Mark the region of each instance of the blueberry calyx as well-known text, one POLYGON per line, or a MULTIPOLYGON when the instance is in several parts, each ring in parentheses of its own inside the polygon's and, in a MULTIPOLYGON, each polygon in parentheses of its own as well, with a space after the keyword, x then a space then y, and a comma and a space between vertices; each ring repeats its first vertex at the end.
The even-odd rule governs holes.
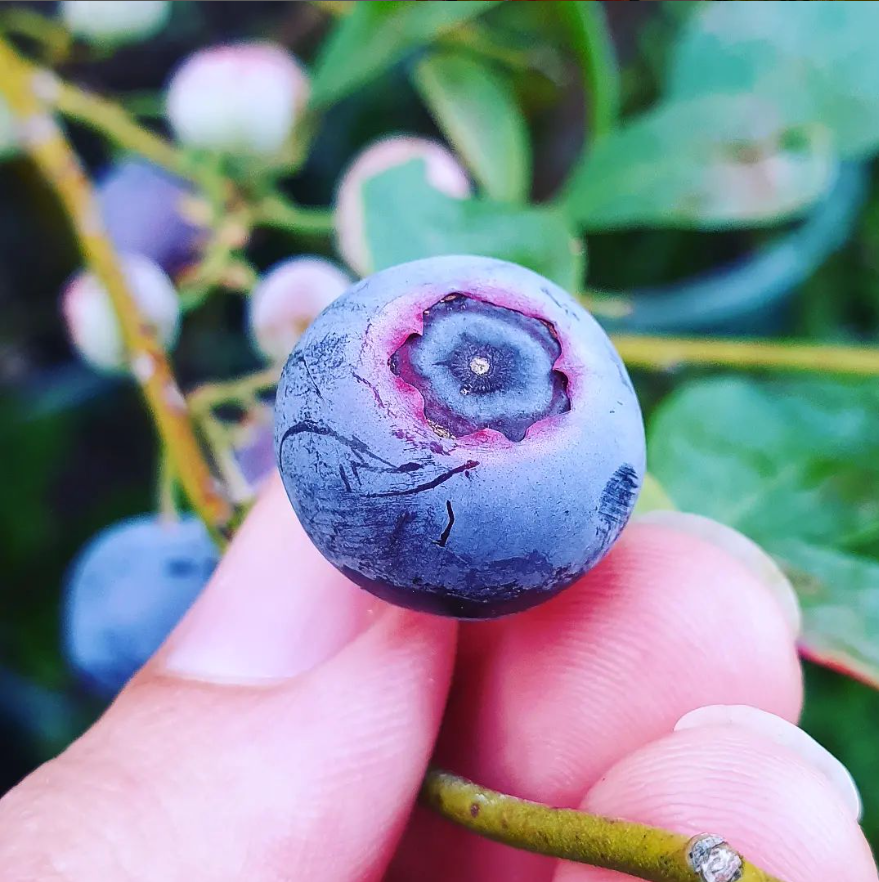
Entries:
POLYGON ((410 335, 392 355, 389 362, 391 371, 422 394, 426 422, 442 437, 460 437, 485 429, 494 429, 513 442, 523 441, 529 427, 540 420, 569 411, 571 407, 567 376, 555 367, 562 351, 557 333, 549 322, 459 292, 444 298, 423 312, 423 333, 410 335))

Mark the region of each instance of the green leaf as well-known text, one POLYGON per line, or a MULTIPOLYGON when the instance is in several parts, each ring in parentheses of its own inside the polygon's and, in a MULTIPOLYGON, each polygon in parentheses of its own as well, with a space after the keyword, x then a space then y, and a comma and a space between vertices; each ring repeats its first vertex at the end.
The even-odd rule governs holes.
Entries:
POLYGON ((692 383, 673 393, 656 411, 649 427, 650 467, 679 508, 713 517, 745 533, 777 557, 794 578, 804 610, 803 644, 807 652, 879 684, 879 457, 875 454, 879 430, 879 386, 874 382, 850 383, 810 379, 759 383, 743 379, 716 379, 692 383))
POLYGON ((416 68, 415 83, 440 128, 470 169, 474 177, 489 197, 502 201, 519 202, 527 200, 531 176, 531 147, 526 122, 510 82, 491 65, 461 53, 441 52, 425 57, 416 68))
POLYGON ((460 0, 454 3, 424 3, 411 0, 400 2, 355 3, 351 12, 340 20, 324 45, 315 65, 312 86, 311 102, 314 107, 324 107, 344 97, 384 72, 404 58, 408 53, 432 42, 451 30, 495 5, 496 0, 460 0))
POLYGON ((762 2, 743 7, 738 4, 704 3, 690 21, 674 54, 669 85, 671 97, 684 99, 706 94, 746 92, 774 102, 780 114, 798 122, 806 120, 823 125, 833 132, 836 148, 846 157, 859 156, 879 148, 879 58, 874 37, 879 30, 879 4, 859 2, 810 3, 762 2))
POLYGON ((551 208, 521 207, 487 200, 455 199, 436 190, 426 182, 424 160, 414 160, 371 178, 363 187, 365 236, 372 266, 376 270, 414 259, 445 254, 470 254, 496 257, 518 263, 546 276, 567 290, 576 292, 581 285, 585 269, 582 247, 559 213, 551 208))
POLYGON ((797 590, 803 611, 805 630, 803 645, 805 654, 813 661, 843 671, 872 684, 879 685, 879 580, 879 560, 856 555, 817 545, 792 540, 774 544, 773 552, 797 590))
POLYGON ((628 122, 596 142, 573 175, 561 199, 568 215, 586 229, 597 230, 647 225, 712 228, 775 222, 803 210, 827 190, 838 167, 826 132, 819 127, 797 126, 780 117, 773 106, 751 96, 716 96, 663 105, 628 122))
POLYGON ((602 4, 587 0, 567 0, 551 4, 570 34, 572 45, 582 68, 586 93, 588 97, 592 136, 603 135, 614 127, 619 112, 620 96, 619 71, 605 11, 602 4))
POLYGON ((15 134, 15 123, 14 118, 5 100, 0 95, 0 159, 18 152, 17 140, 15 134))

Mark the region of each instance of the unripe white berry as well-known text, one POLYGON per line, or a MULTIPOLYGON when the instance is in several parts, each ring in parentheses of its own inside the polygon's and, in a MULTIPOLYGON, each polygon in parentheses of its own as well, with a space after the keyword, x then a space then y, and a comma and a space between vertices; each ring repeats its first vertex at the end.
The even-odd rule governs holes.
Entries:
POLYGON ((235 154, 269 156, 279 152, 289 137, 308 97, 309 81, 304 69, 292 55, 280 46, 268 43, 242 43, 206 48, 191 55, 173 75, 166 96, 166 113, 177 138, 188 146, 235 154))
POLYGON ((254 288, 249 299, 248 321, 250 334, 256 348, 271 362, 283 363, 304 331, 316 316, 351 285, 352 279, 334 264, 320 257, 297 257, 283 261, 271 269, 254 288))
POLYGON ((61 16, 68 29, 75 35, 93 43, 109 45, 135 41, 149 37, 158 32, 167 22, 171 7, 169 0, 65 0, 61 4, 61 16))
MULTIPOLYGON (((108 292, 92 272, 83 270, 77 273, 68 283, 63 292, 61 306, 72 342, 82 357, 97 369, 109 371, 121 370, 125 365, 125 349, 119 325, 108 292)), ((164 347, 172 347, 179 333, 180 313, 179 298, 170 279, 158 265, 142 255, 129 254, 122 257, 122 265, 129 289, 144 319, 152 325, 164 347)))
POLYGON ((370 179, 394 167, 419 159, 425 161, 427 182, 442 193, 455 198, 467 198, 471 193, 471 185, 465 170, 451 152, 441 143, 420 137, 397 135, 378 140, 362 151, 348 167, 341 177, 335 204, 335 225, 338 249, 348 265, 364 277, 375 270, 366 240, 364 225, 363 186, 370 179))

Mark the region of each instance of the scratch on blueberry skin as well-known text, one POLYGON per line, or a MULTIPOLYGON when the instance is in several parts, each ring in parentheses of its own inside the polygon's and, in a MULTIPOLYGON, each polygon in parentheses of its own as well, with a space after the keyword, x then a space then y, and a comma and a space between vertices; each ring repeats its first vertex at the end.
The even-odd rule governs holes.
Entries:
POLYGON ((598 535, 603 545, 608 545, 613 542, 629 518, 639 486, 637 471, 630 464, 623 464, 612 475, 601 494, 598 509, 598 535))
POLYGON ((340 463, 339 468, 339 473, 343 483, 347 492, 351 493, 351 486, 348 479, 343 466, 340 463))
POLYGON ((301 358, 305 373, 312 385, 319 400, 323 400, 323 396, 317 383, 312 374, 306 358, 303 351, 301 358))
POLYGON ((414 461, 405 463, 399 466, 394 466, 387 468, 378 468, 366 462, 353 460, 350 464, 352 471, 359 484, 360 482, 360 471, 376 473, 404 474, 419 470, 423 468, 423 464, 414 461))
POLYGON ((332 438, 351 449, 361 457, 368 457, 377 461, 393 470, 397 470, 394 464, 376 454, 361 440, 353 436, 349 438, 323 425, 309 421, 301 421, 289 427, 282 435, 279 445, 282 449, 288 439, 304 433, 319 435, 332 438))
MULTIPOLYGON (((300 434, 313 434, 332 438, 352 450, 356 458, 349 461, 349 466, 354 477, 359 485, 361 482, 360 471, 387 474, 406 474, 423 469, 423 463, 411 461, 396 465, 375 454, 365 443, 355 437, 348 438, 324 426, 314 423, 303 421, 292 426, 282 435, 281 448, 288 438, 300 434), (376 462, 380 463, 382 467, 377 466, 372 462, 367 461, 367 457, 376 462)), ((339 471, 346 489, 350 492, 352 487, 340 463, 339 471)))
POLYGON ((384 408, 385 405, 381 398, 375 385, 357 373, 352 374, 357 381, 369 388, 372 392, 376 402, 380 408, 384 408))
POLYGON ((541 292, 547 296, 555 305, 567 315, 579 321, 579 316, 566 305, 561 303, 552 293, 548 287, 541 287, 541 292))
POLYGON ((448 521, 437 543, 441 547, 445 548, 450 534, 455 521, 455 518, 452 505, 451 500, 447 500, 446 503, 447 515, 448 521))
POLYGON ((394 527, 388 541, 389 547, 393 553, 398 553, 404 530, 408 525, 415 520, 415 513, 408 511, 403 511, 397 518, 395 522, 394 527))
POLYGON ((419 485, 401 490, 388 491, 382 493, 370 494, 372 498, 381 498, 394 497, 417 494, 426 490, 432 489, 449 480, 456 475, 469 470, 475 468, 479 465, 479 461, 468 460, 467 462, 438 476, 432 480, 419 485))

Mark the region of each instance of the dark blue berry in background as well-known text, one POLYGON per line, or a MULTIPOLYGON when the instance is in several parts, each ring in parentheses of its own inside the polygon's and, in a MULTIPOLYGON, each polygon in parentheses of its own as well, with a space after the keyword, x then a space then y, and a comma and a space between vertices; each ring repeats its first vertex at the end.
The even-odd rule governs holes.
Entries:
POLYGON ((89 689, 103 697, 113 697, 161 645, 204 586, 216 566, 219 553, 201 521, 189 515, 175 522, 152 515, 141 515, 110 526, 89 542, 72 565, 66 584, 63 629, 67 661, 89 689))
POLYGON ((432 258, 388 269, 360 282, 321 313, 292 352, 281 377, 276 400, 275 445, 287 493, 302 524, 320 551, 356 583, 386 600, 416 609, 465 618, 489 618, 525 609, 552 597, 603 558, 630 516, 645 470, 645 439, 639 406, 627 373, 605 332, 570 295, 535 273, 505 261, 467 256, 432 258))
POLYGON ((152 259, 168 273, 174 274, 193 262, 198 256, 206 239, 206 230, 185 217, 185 200, 192 197, 192 188, 185 181, 146 161, 127 157, 113 166, 101 178, 97 190, 101 213, 114 245, 122 252, 141 254, 152 259))

